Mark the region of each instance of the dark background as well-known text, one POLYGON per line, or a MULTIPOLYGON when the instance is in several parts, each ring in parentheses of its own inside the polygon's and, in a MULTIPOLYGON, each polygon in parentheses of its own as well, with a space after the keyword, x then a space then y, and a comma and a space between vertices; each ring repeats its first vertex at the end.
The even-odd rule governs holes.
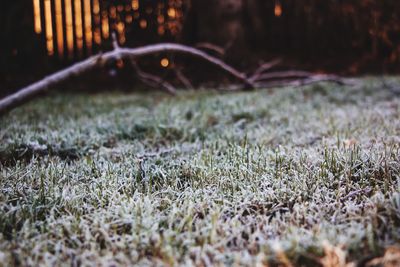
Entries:
MULTIPOLYGON (((165 41, 179 42, 195 46, 202 42, 212 43, 224 49, 223 59, 244 71, 251 68, 264 61, 277 57, 283 58, 283 67, 311 70, 321 72, 332 72, 344 75, 399 73, 400 69, 400 0, 279 0, 200 0, 184 1, 180 6, 183 17, 176 19, 178 32, 167 32, 162 36, 157 33, 157 16, 145 12, 147 7, 155 7, 160 1, 166 5, 175 4, 176 1, 141 0, 139 13, 148 21, 148 27, 142 30, 135 20, 126 30, 127 42, 123 45, 130 47, 165 41), (277 15, 277 7, 281 9, 281 14, 277 15)), ((73 59, 61 59, 56 56, 47 56, 44 32, 39 35, 34 32, 32 1, 24 0, 3 1, 0 11, 0 28, 2 35, 0 46, 0 94, 4 95, 59 69, 69 65, 86 57, 86 52, 79 58, 76 53, 73 59)), ((144 63, 150 70, 153 63, 155 71, 162 71, 157 57, 148 57, 144 63)), ((110 40, 104 40, 101 47, 95 47, 93 53, 110 49, 110 40)), ((110 5, 131 2, 127 1, 102 1, 102 8, 107 9, 110 5)), ((198 64, 186 69, 189 73, 203 66, 198 64)), ((116 80, 115 75, 103 75, 102 79, 116 80)), ((91 80, 89 75, 81 79, 91 80)), ((189 59, 183 61, 186 65, 189 59)), ((107 70, 103 73, 111 73, 107 70)))

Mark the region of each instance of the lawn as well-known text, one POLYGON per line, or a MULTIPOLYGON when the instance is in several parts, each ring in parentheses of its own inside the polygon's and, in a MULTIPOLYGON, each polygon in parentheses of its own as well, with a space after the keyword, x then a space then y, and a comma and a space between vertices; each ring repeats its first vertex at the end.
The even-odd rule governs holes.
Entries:
POLYGON ((375 78, 363 78, 358 86, 343 86, 320 84, 298 88, 279 88, 249 92, 221 93, 215 91, 181 92, 175 98, 161 93, 129 93, 113 92, 92 94, 84 93, 51 95, 23 106, 0 119, 0 266, 21 265, 36 266, 40 264, 68 266, 163 265, 322 266, 358 266, 378 264, 400 256, 400 98, 382 87, 380 80, 375 78))

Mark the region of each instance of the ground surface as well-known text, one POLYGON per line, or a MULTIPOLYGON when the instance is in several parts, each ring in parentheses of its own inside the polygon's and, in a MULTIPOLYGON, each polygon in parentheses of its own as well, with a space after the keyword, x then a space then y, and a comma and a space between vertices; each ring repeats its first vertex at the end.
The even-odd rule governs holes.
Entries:
MULTIPOLYGON (((245 93, 221 94, 214 92, 184 93, 174 98, 159 94, 148 95, 115 93, 92 95, 72 95, 54 96, 26 105, 0 120, 0 265, 18 264, 35 266, 39 264, 72 266, 101 264, 106 266, 135 264, 150 265, 194 264, 200 266, 241 264, 251 266, 266 264, 318 266, 338 266, 344 262, 362 265, 390 250, 393 255, 399 252, 395 247, 400 244, 400 151, 400 98, 383 89, 379 80, 366 79, 363 86, 354 88, 320 84, 303 88, 286 88, 245 93)), ((381 262, 383 258, 376 258, 375 263, 381 262)))

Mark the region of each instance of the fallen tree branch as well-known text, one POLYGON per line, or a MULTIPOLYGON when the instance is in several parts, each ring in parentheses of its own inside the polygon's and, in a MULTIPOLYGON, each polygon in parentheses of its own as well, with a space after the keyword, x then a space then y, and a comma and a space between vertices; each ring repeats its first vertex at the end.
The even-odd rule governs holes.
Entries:
MULTIPOLYGON (((281 59, 276 59, 270 62, 265 63, 259 66, 253 74, 249 78, 243 73, 235 69, 221 60, 195 48, 189 47, 184 45, 168 43, 152 45, 136 48, 120 48, 115 37, 113 35, 113 50, 106 53, 94 56, 51 75, 31 85, 26 87, 15 93, 0 100, 0 115, 25 102, 48 89, 52 86, 66 80, 72 76, 81 74, 93 68, 102 66, 109 61, 120 61, 124 59, 129 59, 138 76, 141 81, 153 87, 162 88, 171 94, 175 94, 177 89, 171 84, 158 76, 142 71, 136 62, 136 58, 141 56, 163 52, 176 52, 190 55, 202 59, 226 72, 237 79, 241 83, 228 85, 219 90, 230 91, 236 91, 251 88, 266 88, 288 86, 301 86, 319 82, 333 82, 342 85, 349 84, 349 82, 340 77, 334 75, 316 74, 310 72, 294 70, 284 71, 266 72, 279 63, 281 59)), ((177 79, 187 88, 194 88, 190 82, 179 69, 174 69, 177 79)))
POLYGON ((322 74, 324 75, 318 74, 314 75, 313 75, 303 80, 294 81, 292 82, 292 86, 302 86, 320 82, 328 82, 335 83, 339 85, 352 85, 354 84, 342 78, 335 75, 328 75, 322 74))
POLYGON ((257 82, 269 80, 283 79, 294 78, 308 78, 316 74, 310 73, 312 72, 293 70, 289 70, 291 71, 281 71, 265 73, 258 75, 257 79, 252 80, 255 82, 257 82))
POLYGON ((170 43, 165 43, 161 44, 150 45, 137 48, 122 48, 115 44, 113 50, 105 53, 90 57, 85 60, 75 64, 67 68, 55 73, 12 94, 0 100, 0 115, 18 106, 50 88, 50 87, 60 83, 75 75, 80 74, 101 65, 110 60, 116 60, 124 58, 135 58, 141 56, 164 52, 176 52, 190 55, 204 60, 228 73, 243 83, 246 88, 254 88, 254 84, 242 73, 219 59, 209 55, 195 48, 183 45, 170 43))
MULTIPOLYGON (((264 81, 260 81, 254 82, 255 89, 264 89, 271 88, 286 87, 290 86, 295 87, 299 87, 321 82, 327 82, 334 83, 340 85, 346 85, 353 86, 358 84, 354 80, 348 79, 333 75, 309 74, 308 76, 293 78, 289 77, 285 79, 283 75, 278 75, 275 77, 271 76, 270 80, 264 81)), ((218 90, 223 91, 239 91, 243 89, 243 84, 231 84, 218 88, 218 90)))
POLYGON ((307 78, 299 79, 287 79, 273 80, 265 82, 256 82, 255 84, 256 88, 260 89, 263 88, 284 87, 292 86, 293 87, 297 87, 309 85, 316 83, 323 82, 328 82, 335 83, 339 85, 354 85, 353 83, 346 81, 346 80, 339 77, 326 75, 321 76, 319 75, 314 75, 307 78))

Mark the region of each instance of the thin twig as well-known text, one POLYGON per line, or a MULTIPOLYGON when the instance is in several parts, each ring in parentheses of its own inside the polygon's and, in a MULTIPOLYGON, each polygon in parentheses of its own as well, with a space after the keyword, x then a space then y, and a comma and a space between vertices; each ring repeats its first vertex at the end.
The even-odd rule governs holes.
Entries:
POLYGON ((321 75, 315 74, 317 75, 312 75, 307 77, 299 78, 276 79, 276 80, 271 79, 270 81, 263 81, 255 82, 256 89, 257 88, 263 88, 284 87, 290 86, 294 87, 298 87, 312 84, 322 82, 330 82, 335 83, 341 85, 354 85, 354 83, 350 81, 334 75, 321 75))
POLYGON ((264 63, 259 66, 249 79, 249 80, 254 81, 258 80, 261 74, 262 74, 266 71, 269 70, 280 63, 282 60, 278 58, 268 62, 264 63))
POLYGON ((112 34, 112 43, 114 51, 118 50, 120 47, 119 45, 116 37, 116 33, 114 31, 112 34))
POLYGON ((174 68, 174 71, 177 78, 183 85, 186 88, 192 90, 194 89, 194 87, 190 81, 183 73, 180 68, 174 68))
POLYGON ((307 78, 316 74, 310 73, 312 72, 293 70, 289 70, 291 71, 282 71, 265 73, 261 75, 258 75, 257 79, 253 80, 259 82, 259 81, 274 80, 278 79, 297 78, 307 78))
POLYGON ((214 44, 205 42, 201 42, 196 44, 195 47, 199 49, 204 49, 212 51, 216 53, 221 57, 223 57, 225 54, 225 49, 221 47, 214 44))

